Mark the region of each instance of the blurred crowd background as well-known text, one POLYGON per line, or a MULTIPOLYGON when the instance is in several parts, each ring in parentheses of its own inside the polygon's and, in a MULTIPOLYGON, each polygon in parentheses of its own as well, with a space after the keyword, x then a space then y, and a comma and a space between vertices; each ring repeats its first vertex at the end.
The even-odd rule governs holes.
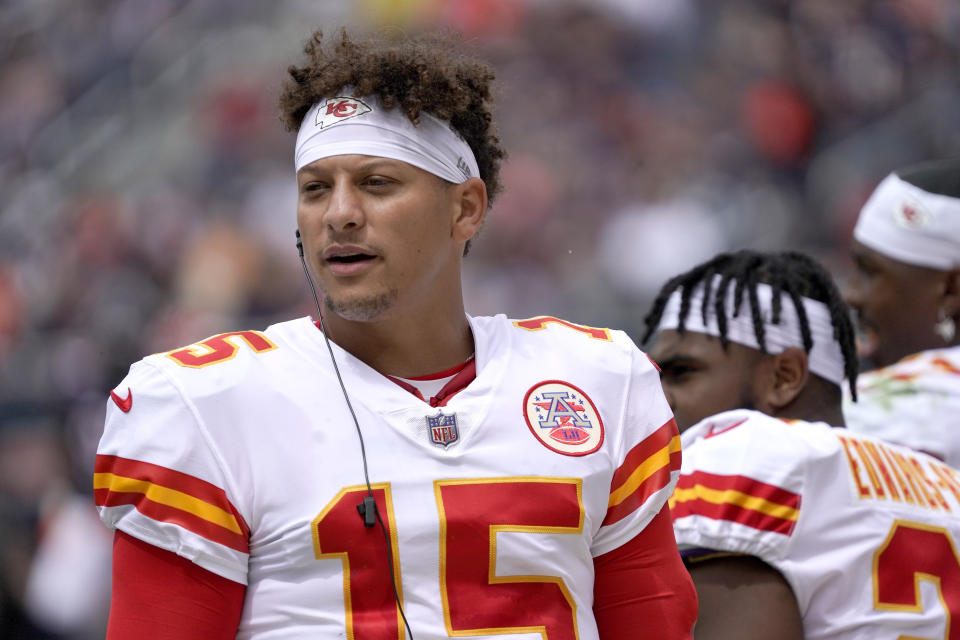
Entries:
POLYGON ((857 210, 876 183, 896 166, 960 153, 960 4, 952 0, 277 0, 4 0, 0 13, 0 638, 102 638, 108 601, 110 538, 95 519, 89 483, 108 391, 122 379, 131 361, 221 332, 256 327, 312 312, 294 246, 293 138, 277 121, 275 98, 286 71, 314 27, 394 30, 397 34, 437 27, 462 32, 465 46, 491 61, 498 71, 496 118, 510 156, 504 167, 505 190, 466 262, 467 311, 524 317, 545 313, 592 325, 626 328, 636 338, 647 306, 664 279, 725 248, 799 249, 817 256, 842 280, 847 269, 846 248, 857 210))

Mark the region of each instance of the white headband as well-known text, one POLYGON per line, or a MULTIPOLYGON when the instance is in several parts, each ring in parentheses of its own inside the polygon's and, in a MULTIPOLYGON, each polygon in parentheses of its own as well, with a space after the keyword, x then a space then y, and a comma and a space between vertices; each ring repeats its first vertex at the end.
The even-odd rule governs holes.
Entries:
POLYGON ((886 256, 908 264, 943 270, 947 270, 960 265, 960 199, 924 191, 891 173, 876 188, 862 209, 854 230, 854 237, 864 245, 886 256))
POLYGON ((306 113, 297 136, 295 155, 296 171, 319 159, 337 155, 356 154, 389 158, 404 161, 450 182, 459 184, 472 177, 479 177, 478 165, 470 147, 448 124, 429 114, 421 112, 417 126, 399 109, 385 109, 378 97, 357 98, 342 95, 329 98, 315 105, 306 113))
MULTIPOLYGON (((844 362, 840 346, 834 336, 830 311, 826 304, 801 296, 813 344, 808 354, 809 370, 838 385, 842 385, 844 378, 844 362)), ((756 288, 760 314, 764 322, 767 353, 778 354, 790 347, 804 348, 798 315, 789 294, 781 291, 781 307, 778 325, 773 323, 773 288, 765 283, 757 283, 756 288)), ((736 280, 731 280, 726 291, 725 302, 727 321, 726 337, 731 341, 760 351, 754 329, 748 292, 744 290, 738 314, 734 308, 736 280)), ((690 307, 684 325, 685 330, 720 337, 714 302, 722 276, 714 275, 705 325, 701 311, 703 298, 703 283, 698 283, 690 298, 690 307)), ((679 328, 681 300, 681 289, 672 292, 664 309, 659 325, 659 330, 679 328)))

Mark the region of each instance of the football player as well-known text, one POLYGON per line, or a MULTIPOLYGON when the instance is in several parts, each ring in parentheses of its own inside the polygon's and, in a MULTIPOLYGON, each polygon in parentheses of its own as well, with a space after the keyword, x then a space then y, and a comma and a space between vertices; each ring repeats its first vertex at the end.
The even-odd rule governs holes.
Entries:
POLYGON ((841 385, 855 383, 857 363, 852 322, 828 272, 803 254, 742 252, 722 254, 667 282, 646 319, 646 339, 657 332, 651 355, 662 369, 663 387, 681 425, 684 452, 680 480, 670 502, 676 536, 696 586, 701 608, 695 637, 715 639, 884 639, 952 637, 951 615, 960 615, 955 583, 960 574, 960 558, 956 551, 960 535, 960 473, 928 455, 830 425, 841 425, 841 385))
POLYGON ((291 68, 279 102, 286 126, 296 132, 297 224, 304 269, 322 292, 318 319, 300 318, 258 331, 229 332, 137 362, 112 394, 93 481, 102 520, 116 532, 110 638, 268 638, 445 639, 453 636, 561 639, 688 638, 696 613, 695 593, 677 550, 666 504, 680 468, 679 435, 652 364, 624 333, 547 318, 467 317, 461 291, 461 261, 501 186, 497 171, 504 154, 491 123, 491 68, 459 52, 451 41, 420 37, 399 41, 354 39, 344 32, 330 42, 317 32, 307 44, 303 62, 291 68))
POLYGON ((957 334, 957 322, 960 317, 960 158, 917 165, 891 173, 877 187, 861 211, 853 235, 851 254, 856 268, 845 297, 856 310, 865 337, 863 355, 874 368, 860 376, 858 383, 859 402, 845 401, 844 410, 848 427, 930 453, 957 467, 960 463, 960 338, 957 334))

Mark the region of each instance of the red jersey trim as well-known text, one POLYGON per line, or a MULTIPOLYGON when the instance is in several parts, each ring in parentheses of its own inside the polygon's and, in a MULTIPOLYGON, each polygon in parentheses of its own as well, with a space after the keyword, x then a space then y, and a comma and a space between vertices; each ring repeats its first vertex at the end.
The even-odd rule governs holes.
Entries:
POLYGON ((789 536, 794 529, 799 516, 801 496, 776 486, 739 475, 720 475, 703 472, 681 475, 670 503, 671 510, 674 521, 691 516, 701 516, 713 519, 731 521, 763 531, 769 531, 789 536))
POLYGON ((669 484, 672 472, 679 470, 681 462, 681 443, 675 420, 672 418, 628 452, 623 463, 615 472, 612 481, 607 513, 602 525, 609 525, 624 518, 643 505, 650 496, 669 484))
POLYGON ((157 521, 175 524, 207 539, 243 553, 249 552, 249 527, 221 488, 195 477, 154 464, 110 455, 97 455, 93 483, 95 504, 102 507, 132 505, 144 515, 157 521))
POLYGON ((409 378, 413 380, 422 381, 436 380, 457 374, 465 368, 474 360, 474 356, 470 356, 468 359, 461 363, 445 370, 433 374, 429 374, 421 376, 417 376, 409 378))
POLYGON ((422 400, 429 403, 430 407, 445 406, 452 397, 471 383, 476 377, 476 358, 472 357, 462 364, 449 370, 441 375, 427 376, 411 379, 418 380, 436 379, 444 377, 454 370, 460 371, 446 383, 436 395, 428 400, 424 399, 419 390, 402 379, 383 374, 387 378, 422 400))

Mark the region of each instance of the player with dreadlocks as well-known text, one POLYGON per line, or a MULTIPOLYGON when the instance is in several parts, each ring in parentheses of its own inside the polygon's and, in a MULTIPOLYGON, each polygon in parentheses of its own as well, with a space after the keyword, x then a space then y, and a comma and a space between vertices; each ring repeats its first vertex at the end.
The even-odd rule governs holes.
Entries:
POLYGON ((850 433, 841 427, 842 384, 854 389, 857 367, 852 321, 831 276, 815 261, 799 253, 742 251, 718 256, 667 282, 646 318, 645 342, 656 333, 650 356, 661 366, 664 390, 682 428, 683 459, 680 479, 670 503, 676 537, 697 589, 700 608, 696 637, 752 639, 945 637, 950 615, 960 615, 960 605, 950 599, 942 608, 931 594, 921 597, 920 579, 940 584, 941 576, 960 570, 953 550, 960 535, 960 473, 927 455, 871 437, 850 433))
POLYGON ((662 378, 681 430, 718 411, 717 403, 728 403, 731 392, 738 394, 741 407, 783 412, 786 418, 816 410, 815 418, 842 425, 840 383, 846 375, 853 393, 857 372, 854 333, 842 298, 828 273, 809 257, 795 252, 764 254, 746 250, 733 253, 724 253, 671 280, 662 288, 645 320, 646 331, 641 342, 646 342, 658 328, 662 331, 653 356, 662 369, 662 378), (672 388, 689 384, 693 370, 708 367, 712 363, 699 357, 722 349, 724 356, 750 366, 736 367, 742 377, 729 370, 716 396, 702 397, 686 388, 683 394, 670 393, 672 388), (769 406, 774 401, 746 396, 755 385, 754 367, 763 366, 772 375, 780 375, 778 382, 800 384, 799 393, 785 406, 769 406), (810 380, 796 378, 799 358, 809 360, 810 380), (810 314, 802 298, 822 303, 816 307, 825 312, 810 314), (697 316, 692 316, 694 298, 698 301, 697 316), (790 299, 785 309, 784 298, 790 299))

